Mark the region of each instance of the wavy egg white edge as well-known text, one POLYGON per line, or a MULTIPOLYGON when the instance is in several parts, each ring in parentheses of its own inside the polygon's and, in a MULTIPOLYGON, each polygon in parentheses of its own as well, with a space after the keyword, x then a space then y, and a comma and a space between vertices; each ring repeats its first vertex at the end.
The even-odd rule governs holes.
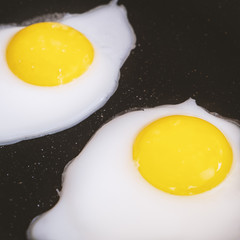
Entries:
MULTIPOLYGON (((87 71, 83 75, 69 83, 60 86, 52 87, 42 87, 31 85, 20 80, 11 72, 6 63, 5 54, 7 43, 16 32, 23 27, 10 26, 1 26, 0 35, 0 69, 1 73, 0 82, 0 109, 2 116, 0 122, 0 145, 11 144, 20 141, 58 132, 76 125, 104 105, 117 89, 120 76, 120 69, 132 50, 135 46, 136 38, 132 27, 127 18, 127 12, 124 6, 118 6, 117 1, 113 1, 108 4, 97 7, 87 12, 80 14, 65 14, 58 22, 68 25, 82 32, 90 41, 93 45, 95 52, 94 61, 87 71)), ((24 22, 31 23, 31 20, 24 22)))
POLYGON ((50 210, 34 219, 28 229, 28 238, 40 240, 60 239, 103 240, 153 240, 157 239, 172 240, 239 240, 240 236, 240 132, 239 126, 222 118, 216 117, 197 105, 194 100, 190 99, 183 103, 176 105, 165 105, 153 108, 130 112, 115 118, 99 129, 82 151, 65 169, 63 175, 63 186, 58 204, 50 210), (142 128, 157 119, 168 115, 184 115, 197 117, 205 120, 216 126, 225 136, 231 145, 233 152, 233 162, 231 170, 225 180, 216 187, 206 192, 191 196, 176 196, 160 191, 149 184, 139 173, 132 159, 132 147, 135 137, 142 128))

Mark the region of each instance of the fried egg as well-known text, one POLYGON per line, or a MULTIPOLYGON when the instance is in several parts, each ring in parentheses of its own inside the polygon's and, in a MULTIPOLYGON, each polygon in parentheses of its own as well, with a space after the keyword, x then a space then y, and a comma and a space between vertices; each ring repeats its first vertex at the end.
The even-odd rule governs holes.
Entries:
POLYGON ((28 239, 45 240, 55 239, 84 240, 207 240, 240 240, 240 128, 230 121, 209 113, 197 105, 194 100, 190 99, 182 104, 161 106, 140 111, 129 112, 110 121, 99 130, 82 151, 65 169, 63 176, 63 187, 60 195, 60 199, 56 206, 33 220, 28 230, 28 239))
POLYGON ((77 124, 99 108, 105 103, 117 88, 120 71, 122 65, 135 45, 135 36, 127 17, 126 9, 114 1, 106 5, 101 6, 83 14, 66 14, 56 22, 40 22, 26 27, 6 26, 1 26, 0 35, 0 110, 1 114, 0 127, 0 144, 10 144, 24 139, 28 139, 63 130, 77 124))

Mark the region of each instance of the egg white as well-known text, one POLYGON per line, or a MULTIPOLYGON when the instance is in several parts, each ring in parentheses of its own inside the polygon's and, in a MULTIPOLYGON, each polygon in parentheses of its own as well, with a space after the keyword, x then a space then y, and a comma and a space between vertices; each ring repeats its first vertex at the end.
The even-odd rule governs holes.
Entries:
POLYGON ((119 70, 132 49, 135 45, 135 36, 132 28, 127 18, 127 14, 125 8, 117 5, 115 1, 82 14, 67 14, 58 22, 71 26, 84 34, 90 41, 94 48, 95 54, 93 62, 89 69, 83 75, 69 83, 60 86, 52 87, 44 87, 36 86, 26 83, 15 76, 8 67, 6 60, 6 48, 8 43, 14 34, 23 27, 5 27, 1 26, 0 35, 0 110, 1 114, 0 123, 0 145, 5 144, 13 143, 24 139, 36 137, 55 132, 68 128, 80 122, 103 105, 115 91, 117 87, 119 76, 119 70))
POLYGON ((108 123, 99 130, 76 159, 71 164, 67 166, 63 175, 63 186, 60 199, 56 206, 46 213, 34 219, 28 230, 29 239, 46 240, 55 239, 62 240, 66 239, 73 240, 77 239, 86 240, 191 240, 240 240, 240 234, 240 130, 238 126, 228 121, 210 114, 200 107, 196 105, 195 101, 191 99, 179 105, 169 105, 128 113, 116 118, 108 123), (177 196, 169 194, 157 189, 148 183, 140 174, 132 159, 132 147, 136 136, 142 128, 157 119, 168 115, 181 115, 194 116, 205 120, 216 126, 227 138, 233 150, 233 163, 230 172, 223 182, 216 187, 201 194, 190 196, 177 196))

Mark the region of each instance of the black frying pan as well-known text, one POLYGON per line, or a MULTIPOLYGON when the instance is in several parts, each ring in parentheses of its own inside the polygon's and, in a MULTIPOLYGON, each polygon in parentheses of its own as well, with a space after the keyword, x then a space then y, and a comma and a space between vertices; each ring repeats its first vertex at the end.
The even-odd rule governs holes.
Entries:
MULTIPOLYGON (((172 104, 179 103, 191 97, 197 100, 198 104, 209 110, 231 118, 240 120, 240 104, 239 100, 240 80, 240 2, 223 0, 213 1, 175 1, 123 0, 119 2, 127 7, 130 21, 137 35, 137 46, 121 69, 121 76, 118 89, 105 106, 77 126, 59 133, 7 146, 0 147, 0 239, 25 239, 25 232, 32 218, 52 207, 58 200, 56 189, 61 189, 61 176, 64 166, 79 153, 96 130, 110 119, 122 112, 135 108, 151 107, 164 104, 172 104)), ((48 13, 61 12, 80 13, 107 2, 102 0, 0 0, 0 23, 20 23, 24 20, 48 13)))

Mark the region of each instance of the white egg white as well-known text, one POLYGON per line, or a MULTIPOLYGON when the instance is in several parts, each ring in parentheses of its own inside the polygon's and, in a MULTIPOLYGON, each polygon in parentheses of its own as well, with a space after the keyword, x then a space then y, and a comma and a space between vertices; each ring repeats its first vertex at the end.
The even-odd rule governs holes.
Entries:
POLYGON ((195 101, 191 99, 179 105, 167 105, 128 113, 118 117, 108 123, 99 130, 76 159, 67 166, 63 176, 63 186, 60 199, 56 206, 49 211, 34 219, 28 230, 28 239, 45 240, 66 240, 161 240, 240 240, 240 234, 240 130, 237 125, 208 113, 202 108, 196 105, 195 101), (148 183, 140 174, 132 159, 132 147, 136 136, 142 128, 157 119, 168 115, 181 115, 194 116, 205 120, 216 126, 227 138, 233 150, 233 164, 230 172, 223 182, 213 189, 198 195, 188 196, 177 196, 169 194, 157 189, 148 183))
POLYGON ((0 122, 0 144, 10 144, 25 139, 36 137, 55 132, 68 128, 80 122, 103 105, 116 90, 118 83, 120 68, 129 54, 131 50, 135 45, 135 36, 132 28, 127 18, 125 7, 116 5, 116 1, 109 4, 102 6, 82 14, 67 14, 58 22, 71 26, 84 34, 89 39, 93 46, 95 53, 94 60, 87 72, 70 83, 54 87, 44 87, 36 86, 26 83, 15 76, 8 67, 6 60, 6 48, 8 43, 14 34, 19 31, 22 27, 1 26, 0 35, 0 108, 1 115, 0 122))

